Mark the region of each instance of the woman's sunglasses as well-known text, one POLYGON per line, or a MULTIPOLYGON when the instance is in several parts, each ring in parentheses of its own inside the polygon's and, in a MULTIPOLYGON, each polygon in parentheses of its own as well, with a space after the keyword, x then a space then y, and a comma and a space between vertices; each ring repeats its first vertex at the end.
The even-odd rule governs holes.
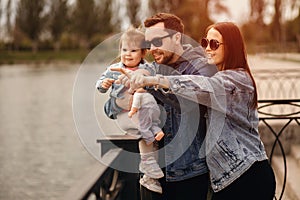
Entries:
POLYGON ((203 38, 201 41, 201 46, 206 49, 208 45, 209 45, 212 50, 217 50, 221 44, 224 44, 222 43, 221 43, 218 41, 214 39, 208 40, 207 38, 203 38))
POLYGON ((145 47, 148 49, 152 48, 151 47, 151 43, 152 44, 156 47, 161 47, 163 44, 162 40, 165 38, 170 37, 171 37, 176 33, 171 33, 167 35, 166 36, 158 37, 153 38, 151 41, 147 41, 146 39, 145 43, 145 47))

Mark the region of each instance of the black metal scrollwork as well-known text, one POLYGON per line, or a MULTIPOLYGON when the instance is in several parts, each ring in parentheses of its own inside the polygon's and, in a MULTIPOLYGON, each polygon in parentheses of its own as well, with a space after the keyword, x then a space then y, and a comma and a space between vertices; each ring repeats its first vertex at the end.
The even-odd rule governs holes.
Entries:
POLYGON ((300 99, 289 99, 285 100, 259 100, 258 113, 261 115, 259 119, 271 132, 275 136, 275 140, 272 146, 271 152, 269 156, 270 162, 272 165, 272 159, 274 151, 276 144, 278 144, 281 152, 283 161, 284 169, 284 175, 281 193, 278 199, 282 199, 285 190, 287 178, 287 164, 285 151, 281 142, 280 137, 284 132, 285 129, 290 125, 293 120, 300 126, 300 99), (272 127, 269 122, 276 120, 280 120, 283 125, 281 129, 277 133, 272 127), (285 110, 289 110, 284 112, 283 107, 285 107, 285 110), (269 110, 265 111, 266 108, 269 108, 269 110), (286 108, 291 107, 288 109, 286 108))

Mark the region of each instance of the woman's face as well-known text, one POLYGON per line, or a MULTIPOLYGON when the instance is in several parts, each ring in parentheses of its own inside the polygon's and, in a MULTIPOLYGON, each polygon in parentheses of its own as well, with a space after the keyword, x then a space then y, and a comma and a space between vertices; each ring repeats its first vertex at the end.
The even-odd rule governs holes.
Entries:
POLYGON ((207 45, 206 49, 205 50, 207 54, 208 58, 208 63, 211 64, 215 64, 218 68, 220 71, 222 68, 222 66, 224 62, 224 49, 223 38, 222 36, 216 29, 212 28, 207 33, 207 37, 206 37, 208 41, 214 40, 218 41, 219 45, 219 46, 217 49, 213 50, 210 45, 207 45))

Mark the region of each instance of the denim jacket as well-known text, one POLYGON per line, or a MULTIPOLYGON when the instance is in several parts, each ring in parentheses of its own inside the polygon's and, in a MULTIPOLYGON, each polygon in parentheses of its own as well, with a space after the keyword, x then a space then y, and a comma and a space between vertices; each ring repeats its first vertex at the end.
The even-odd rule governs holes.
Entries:
MULTIPOLYGON (((118 114, 120 113, 124 110, 116 104, 116 99, 120 98, 124 98, 124 92, 129 88, 125 88, 123 84, 117 84, 113 83, 111 88, 110 97, 104 106, 104 110, 107 116, 112 119, 116 119, 118 114)), ((109 78, 117 80, 119 76, 121 73, 116 71, 112 71, 109 69, 114 68, 125 68, 125 66, 120 62, 119 62, 109 66, 105 72, 104 72, 96 83, 96 88, 102 93, 106 93, 107 89, 102 88, 101 85, 103 81, 105 78, 109 78)), ((143 60, 142 60, 138 67, 140 69, 145 69, 149 71, 152 76, 154 73, 154 69, 147 63, 143 60)))
POLYGON ((217 192, 223 189, 241 176, 244 172, 248 170, 254 162, 268 159, 265 150, 265 149, 258 132, 258 116, 257 109, 250 105, 254 94, 254 89, 252 81, 248 73, 242 69, 232 70, 221 71, 210 78, 199 76, 177 76, 167 77, 170 82, 171 91, 176 94, 188 99, 195 100, 195 95, 198 102, 211 108, 209 110, 208 130, 206 138, 206 160, 210 173, 211 182, 213 190, 217 192))
MULTIPOLYGON (((173 94, 168 94, 159 90, 155 90, 150 88, 149 91, 159 102, 161 102, 166 112, 166 118, 163 130, 165 134, 164 141, 164 145, 166 172, 166 181, 179 181, 183 180, 207 173, 208 169, 206 164, 205 157, 200 157, 198 156, 206 134, 206 120, 204 116, 206 112, 206 107, 190 100, 173 94)), ((184 46, 184 52, 180 59, 170 67, 161 65, 154 64, 157 74, 170 75, 183 75, 187 74, 192 75, 197 75, 210 76, 214 75, 217 71, 216 67, 207 64, 207 60, 204 55, 202 48, 193 48, 190 46, 184 46)))

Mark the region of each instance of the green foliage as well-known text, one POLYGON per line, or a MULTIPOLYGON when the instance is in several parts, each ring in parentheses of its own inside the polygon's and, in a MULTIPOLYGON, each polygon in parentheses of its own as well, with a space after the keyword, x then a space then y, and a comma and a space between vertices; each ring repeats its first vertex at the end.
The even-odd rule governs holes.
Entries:
POLYGON ((253 22, 248 22, 250 23, 244 24, 241 28, 241 30, 243 34, 245 41, 247 41, 249 43, 258 43, 256 44, 264 43, 268 43, 272 41, 272 39, 270 36, 270 31, 268 26, 264 25, 263 26, 253 22))
POLYGON ((46 20, 45 16, 42 15, 45 4, 44 0, 20 0, 18 6, 16 16, 16 26, 20 32, 21 32, 27 36, 31 41, 31 47, 33 52, 37 52, 38 48, 38 42, 39 36, 43 29, 45 24, 46 20))
POLYGON ((299 13, 298 17, 297 17, 293 20, 287 22, 286 25, 286 32, 287 40, 290 41, 297 41, 297 35, 299 38, 300 34, 300 7, 299 9, 299 13))
POLYGON ((75 36, 67 32, 66 32, 64 33, 63 33, 60 39, 60 48, 63 49, 67 50, 68 49, 78 49, 79 47, 78 41, 77 41, 76 37, 73 37, 75 36))
POLYGON ((130 20, 130 25, 131 23, 134 27, 138 27, 141 23, 142 22, 138 19, 138 15, 137 15, 141 5, 141 1, 139 0, 130 0, 132 1, 127 1, 126 5, 127 9, 127 14, 130 20))
POLYGON ((111 10, 111 1, 107 0, 102 0, 100 5, 95 4, 94 0, 77 0, 74 10, 72 14, 72 29, 77 36, 80 40, 82 46, 86 48, 91 48, 91 38, 96 34, 108 34, 112 32, 113 28, 110 21, 112 15, 111 10))
POLYGON ((94 0, 76 0, 76 5, 74 11, 72 15, 72 27, 76 34, 84 39, 87 39, 91 37, 96 31, 98 20, 97 22, 98 15, 95 4, 94 0))
POLYGON ((6 64, 27 63, 47 63, 55 61, 56 62, 76 62, 78 63, 83 61, 88 54, 88 51, 82 50, 69 50, 67 51, 58 52, 50 51, 40 51, 36 53, 34 53, 30 51, 14 51, 10 52, 6 51, 0 51, 0 64, 6 64))
POLYGON ((152 14, 159 12, 170 12, 176 15, 182 19, 185 26, 185 34, 189 36, 198 41, 199 39, 203 37, 205 29, 207 26, 213 23, 209 17, 208 10, 207 6, 210 0, 169 0, 165 1, 155 0, 150 0, 150 9, 152 12, 152 14))
POLYGON ((0 51, 5 49, 5 43, 2 41, 0 41, 0 51))
POLYGON ((98 33, 99 34, 95 34, 91 39, 91 48, 94 48, 98 45, 104 40, 106 39, 106 35, 98 33))
POLYGON ((32 49, 32 39, 31 41, 28 37, 24 36, 21 36, 19 39, 18 44, 15 43, 14 45, 14 49, 17 50, 28 50, 32 49))
POLYGON ((20 0, 18 5, 16 17, 16 26, 25 34, 32 40, 34 41, 38 40, 39 35, 44 27, 43 26, 44 22, 45 24, 45 19, 42 15, 43 10, 45 5, 44 0, 20 0))
POLYGON ((255 22, 250 22, 248 23, 243 25, 241 28, 242 33, 244 37, 244 39, 247 45, 246 45, 248 53, 252 53, 265 52, 266 50, 266 46, 272 42, 272 40, 270 32, 269 27, 265 25, 258 24, 255 22))
POLYGON ((11 21, 12 7, 12 0, 8 0, 6 6, 6 31, 9 36, 10 41, 12 38, 11 39, 12 27, 11 21))
POLYGON ((250 0, 250 22, 256 23, 257 25, 262 26, 265 24, 263 20, 265 11, 266 9, 266 4, 265 0, 250 0))
MULTIPOLYGON (((7 31, 1 31, 8 34, 7 42, 0 47, 12 50, 36 49, 38 44, 44 49, 62 48, 60 49, 93 48, 109 35, 120 30, 122 19, 116 17, 119 8, 116 8, 115 1, 107 0, 75 0, 73 4, 66 3, 69 0, 18 0, 15 20, 15 24, 6 22, 3 27, 7 31), (40 37, 43 32, 51 35, 51 37, 40 37)), ((249 21, 242 28, 244 35, 246 41, 252 49, 256 50, 258 45, 260 49, 278 49, 289 42, 296 44, 300 47, 300 10, 298 17, 284 24, 281 15, 282 7, 288 7, 293 9, 293 11, 299 9, 299 1, 291 0, 288 1, 276 0, 276 16, 274 16, 272 24, 266 24, 263 19, 266 15, 266 9, 269 5, 267 0, 250 0, 250 16, 249 21), (262 47, 262 46, 273 44, 272 48, 262 47), (281 43, 278 48, 273 48, 277 43, 281 43)), ((168 12, 173 13, 183 19, 185 27, 185 34, 197 41, 204 36, 205 28, 214 22, 210 18, 211 13, 230 13, 221 0, 149 0, 149 5, 150 15, 159 12, 168 12)), ((138 25, 141 24, 138 14, 141 5, 141 0, 131 0, 126 2, 127 14, 132 24, 138 25)), ((2 9, 2 21, 3 19, 3 14, 6 13, 6 19, 11 19, 12 12, 11 8, 12 0, 7 0, 6 7, 2 0, 0 0, 0 4, 2 9)))
POLYGON ((49 15, 49 27, 51 34, 52 37, 54 41, 58 41, 66 27, 68 20, 68 13, 67 0, 52 0, 51 3, 51 7, 49 15))
POLYGON ((0 1, 0 20, 1 22, 2 14, 2 9, 1 4, 1 0, 0 1))
POLYGON ((100 34, 105 35, 110 34, 116 31, 118 32, 120 29, 120 21, 116 21, 113 25, 111 20, 112 18, 112 1, 110 0, 100 0, 100 4, 97 7, 99 15, 99 20, 97 25, 99 26, 99 30, 98 30, 97 34, 100 34))

